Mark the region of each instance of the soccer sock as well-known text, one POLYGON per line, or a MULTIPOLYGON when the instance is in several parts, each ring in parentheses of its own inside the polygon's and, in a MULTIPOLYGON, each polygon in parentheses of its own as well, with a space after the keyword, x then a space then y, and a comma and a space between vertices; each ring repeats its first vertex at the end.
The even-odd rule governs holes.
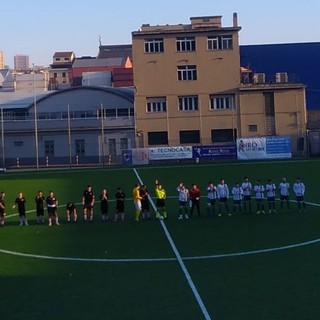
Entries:
POLYGON ((135 220, 139 220, 140 214, 140 210, 136 210, 135 213, 135 220))
POLYGON ((121 221, 124 221, 124 215, 125 217, 124 213, 121 213, 121 221))
POLYGON ((118 218, 118 214, 117 212, 114 216, 114 222, 117 222, 118 218))
POLYGON ((166 218, 167 218, 167 213, 164 209, 163 213, 163 217, 166 218))

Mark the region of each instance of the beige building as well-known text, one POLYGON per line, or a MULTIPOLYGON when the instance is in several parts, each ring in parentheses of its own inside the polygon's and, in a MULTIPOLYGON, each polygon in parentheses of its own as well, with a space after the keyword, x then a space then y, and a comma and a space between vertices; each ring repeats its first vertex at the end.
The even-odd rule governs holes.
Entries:
POLYGON ((61 89, 66 89, 71 87, 72 79, 73 79, 72 68, 73 63, 76 57, 74 52, 68 51, 66 52, 55 52, 53 56, 53 62, 50 66, 50 84, 49 86, 50 90, 61 89))
POLYGON ((236 142, 236 138, 257 137, 271 135, 288 135, 292 137, 292 150, 296 151, 298 138, 305 138, 306 128, 305 87, 301 84, 290 84, 284 73, 272 83, 265 83, 262 78, 252 74, 251 70, 240 67, 239 43, 239 32, 242 28, 238 26, 237 14, 234 14, 232 27, 222 27, 222 16, 192 17, 190 24, 152 26, 144 25, 137 31, 132 32, 134 82, 136 91, 135 98, 137 145, 146 147, 188 145, 210 145, 216 143, 236 142))
POLYGON ((0 50, 0 70, 3 69, 4 69, 4 54, 2 50, 0 50))

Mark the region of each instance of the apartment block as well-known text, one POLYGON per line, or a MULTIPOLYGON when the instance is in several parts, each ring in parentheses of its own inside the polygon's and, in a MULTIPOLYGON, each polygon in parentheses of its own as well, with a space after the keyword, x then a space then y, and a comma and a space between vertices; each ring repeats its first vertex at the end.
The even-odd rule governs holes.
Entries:
POLYGON ((244 75, 240 64, 239 43, 239 33, 241 28, 238 24, 237 14, 233 13, 233 26, 226 27, 222 26, 222 16, 190 17, 190 24, 185 24, 152 26, 144 23, 138 31, 132 32, 132 46, 135 93, 135 105, 137 137, 137 145, 147 147, 157 146, 202 145, 235 142, 237 137, 255 137, 271 135, 288 135, 292 137, 292 150, 297 151, 297 141, 306 134, 305 87, 301 84, 279 81, 275 83, 259 83, 250 69, 246 69, 244 75))

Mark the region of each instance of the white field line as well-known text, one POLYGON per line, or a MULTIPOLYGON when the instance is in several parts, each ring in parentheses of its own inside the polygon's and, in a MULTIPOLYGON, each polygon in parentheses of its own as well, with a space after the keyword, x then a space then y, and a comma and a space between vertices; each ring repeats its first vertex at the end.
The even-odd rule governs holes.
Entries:
MULTIPOLYGON (((159 219, 160 222, 162 227, 174 253, 181 268, 190 287, 202 312, 204 317, 206 320, 210 320, 211 318, 208 312, 192 279, 190 274, 187 269, 179 252, 166 226, 163 220, 159 219)), ((140 183, 140 184, 144 184, 136 169, 134 167, 133 170, 136 176, 140 183)), ((152 199, 150 198, 150 202, 155 212, 157 211, 154 203, 152 199)))

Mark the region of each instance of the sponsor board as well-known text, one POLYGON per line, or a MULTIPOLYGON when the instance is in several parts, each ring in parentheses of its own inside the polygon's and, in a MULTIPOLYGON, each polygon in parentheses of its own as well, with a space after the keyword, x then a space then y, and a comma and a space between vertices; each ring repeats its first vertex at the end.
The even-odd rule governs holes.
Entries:
POLYGON ((153 148, 149 148, 148 151, 149 160, 160 160, 181 159, 192 159, 192 146, 179 146, 175 147, 165 147, 153 148))
POLYGON ((149 163, 148 156, 148 149, 140 148, 135 149, 123 150, 122 151, 122 164, 125 165, 142 165, 147 164, 149 163))
POLYGON ((241 138, 237 139, 237 155, 239 160, 269 159, 292 158, 291 147, 291 138, 286 136, 279 137, 275 136, 269 136, 271 137, 249 138, 241 138))
POLYGON ((237 149, 236 144, 230 144, 230 145, 208 146, 193 146, 193 158, 206 159, 236 159, 237 157, 237 149))

